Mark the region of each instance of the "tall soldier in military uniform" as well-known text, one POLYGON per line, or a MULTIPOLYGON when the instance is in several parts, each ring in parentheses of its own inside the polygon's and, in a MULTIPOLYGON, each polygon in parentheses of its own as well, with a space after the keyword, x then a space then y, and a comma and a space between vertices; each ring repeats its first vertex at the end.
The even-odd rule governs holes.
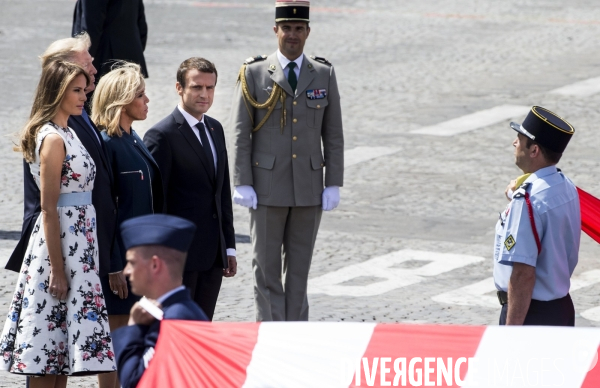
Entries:
POLYGON ((236 136, 235 144, 234 199, 236 203, 250 208, 250 224, 253 248, 254 289, 257 321, 308 320, 307 280, 315 242, 323 210, 333 210, 339 203, 339 188, 343 183, 343 135, 340 99, 334 70, 331 64, 323 58, 308 57, 302 53, 305 42, 309 35, 309 1, 283 1, 277 0, 274 33, 278 40, 279 50, 268 56, 249 58, 241 68, 233 102, 232 119, 236 136))
POLYGON ((511 127, 519 133, 514 141, 516 165, 525 173, 511 197, 511 201, 497 222, 494 255, 494 278, 501 307, 500 325, 534 325, 575 326, 575 313, 573 303, 569 294, 571 276, 578 261, 581 227, 579 200, 576 187, 556 166, 574 132, 574 128, 566 121, 546 109, 534 106, 522 124, 511 123, 511 127))

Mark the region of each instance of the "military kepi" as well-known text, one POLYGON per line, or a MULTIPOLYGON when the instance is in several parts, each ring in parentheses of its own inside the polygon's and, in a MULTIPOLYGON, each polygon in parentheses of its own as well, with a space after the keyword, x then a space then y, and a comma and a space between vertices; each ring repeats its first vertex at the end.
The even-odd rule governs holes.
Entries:
POLYGON ((192 242, 196 228, 195 224, 190 221, 175 216, 163 214, 153 214, 132 218, 125 221, 121 224, 121 234, 125 249, 143 245, 159 245, 175 249, 183 252, 187 252, 192 242))
POLYGON ((275 22, 294 21, 309 22, 309 14, 310 2, 301 0, 276 0, 275 22))
POLYGON ((575 131, 572 125, 554 113, 544 108, 535 105, 528 114, 522 124, 511 122, 510 126, 516 131, 536 142, 542 146, 552 151, 559 153, 563 153, 575 131))

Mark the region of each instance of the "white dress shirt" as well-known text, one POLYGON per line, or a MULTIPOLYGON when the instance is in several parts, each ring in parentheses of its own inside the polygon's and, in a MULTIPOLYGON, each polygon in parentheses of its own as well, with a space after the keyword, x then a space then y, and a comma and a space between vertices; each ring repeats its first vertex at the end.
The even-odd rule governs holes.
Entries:
MULTIPOLYGON (((213 156, 215 171, 216 174, 217 168, 217 159, 215 147, 212 139, 205 122, 204 121, 204 114, 200 121, 194 117, 187 112, 178 104, 177 107, 184 117, 198 139, 201 144, 202 144, 199 131, 196 125, 201 121, 204 125, 205 133, 209 141, 213 156)), ((226 251, 228 256, 236 256, 236 249, 232 248, 227 248, 226 251)), ((229 184, 229 182, 226 183, 229 184)))
MULTIPOLYGON (((288 79, 289 70, 288 65, 291 61, 287 58, 278 50, 277 51, 277 56, 280 63, 282 67, 286 79, 288 79)), ((297 80, 299 80, 300 70, 301 66, 303 62, 304 54, 301 54, 300 56, 293 61, 294 62, 296 63, 296 68, 295 66, 294 71, 296 75, 297 80)))
POLYGON ((203 123, 206 135, 209 141, 213 157, 215 172, 217 171, 217 159, 215 147, 213 141, 209 132, 209 130, 204 121, 204 114, 200 120, 197 119, 184 110, 180 105, 176 105, 182 114, 198 139, 202 146, 202 142, 201 140, 199 131, 196 126, 199 122, 203 123))

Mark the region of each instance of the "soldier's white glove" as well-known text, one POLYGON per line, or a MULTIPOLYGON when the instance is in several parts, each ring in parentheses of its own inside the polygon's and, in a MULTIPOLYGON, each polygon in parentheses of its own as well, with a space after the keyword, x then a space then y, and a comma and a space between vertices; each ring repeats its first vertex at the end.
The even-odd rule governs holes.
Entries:
POLYGON ((335 209, 339 205, 340 201, 339 186, 330 186, 325 188, 322 194, 322 207, 324 211, 329 211, 335 209))
POLYGON ((243 185, 241 186, 236 186, 234 192, 233 196, 233 200, 236 204, 256 210, 257 206, 257 196, 252 186, 248 185, 243 185))

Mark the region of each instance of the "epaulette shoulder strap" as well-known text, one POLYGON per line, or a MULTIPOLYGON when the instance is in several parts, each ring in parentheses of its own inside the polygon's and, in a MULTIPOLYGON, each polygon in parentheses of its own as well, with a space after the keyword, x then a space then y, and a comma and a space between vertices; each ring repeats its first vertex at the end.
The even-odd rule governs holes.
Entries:
POLYGON ((517 190, 516 189, 513 195, 513 198, 521 198, 525 197, 526 194, 529 187, 531 183, 529 182, 525 182, 527 183, 523 183, 517 190))
POLYGON ((330 62, 326 59, 325 58, 311 55, 310 58, 314 60, 324 64, 328 66, 332 66, 332 63, 330 62))
POLYGON ((244 64, 248 65, 256 62, 260 62, 266 60, 267 56, 265 55, 257 55, 259 56, 250 57, 245 60, 244 64))
POLYGON ((522 184, 514 194, 512 198, 519 198, 524 197, 526 204, 528 212, 529 219, 539 255, 541 252, 542 247, 541 242, 537 228, 535 222, 532 204, 531 205, 530 195, 528 189, 532 182, 527 182, 522 184))

